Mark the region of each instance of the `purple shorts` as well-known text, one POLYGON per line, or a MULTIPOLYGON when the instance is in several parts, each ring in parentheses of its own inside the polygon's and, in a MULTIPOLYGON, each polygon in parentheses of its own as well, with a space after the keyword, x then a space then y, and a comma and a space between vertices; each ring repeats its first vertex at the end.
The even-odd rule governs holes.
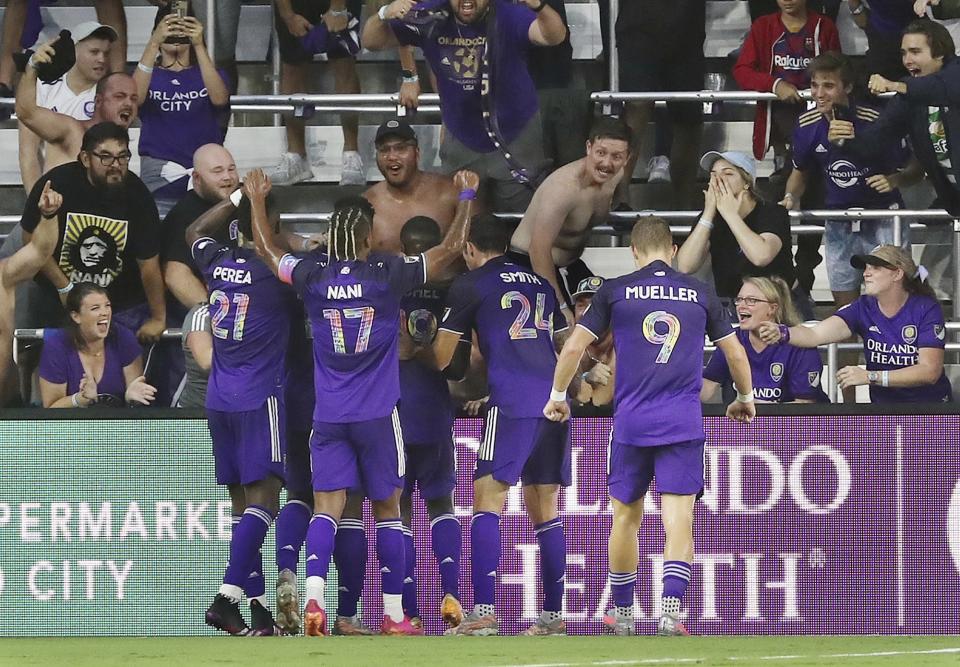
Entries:
POLYGON ((405 455, 398 413, 395 408, 389 416, 360 422, 342 423, 315 422, 310 441, 313 490, 320 492, 334 491, 362 487, 371 500, 379 501, 390 497, 397 488, 402 488, 405 469, 405 455))
POLYGON ((644 496, 655 477, 658 492, 662 494, 693 495, 702 493, 704 485, 704 439, 697 439, 660 446, 632 446, 615 441, 611 443, 608 456, 608 484, 610 496, 624 503, 632 503, 644 496))
POLYGON ((288 496, 299 498, 308 498, 313 496, 313 490, 311 476, 310 444, 310 436, 309 431, 292 430, 288 428, 285 471, 286 471, 286 485, 288 496))
POLYGON ((490 474, 497 481, 512 485, 521 480, 524 485, 545 484, 557 484, 568 486, 571 482, 571 453, 568 424, 550 421, 543 417, 523 418, 512 418, 502 414, 498 407, 493 407, 488 411, 484 436, 478 452, 474 480, 490 474))
POLYGON ((284 480, 285 435, 284 430, 284 403, 273 395, 261 407, 251 411, 227 412, 207 409, 207 421, 212 440, 217 483, 222 485, 249 484, 265 479, 271 474, 284 480))
POLYGON ((449 435, 446 440, 429 445, 406 445, 405 449, 407 460, 404 494, 411 495, 415 487, 419 487, 420 495, 423 500, 431 500, 448 497, 456 485, 456 463, 453 439, 449 435))

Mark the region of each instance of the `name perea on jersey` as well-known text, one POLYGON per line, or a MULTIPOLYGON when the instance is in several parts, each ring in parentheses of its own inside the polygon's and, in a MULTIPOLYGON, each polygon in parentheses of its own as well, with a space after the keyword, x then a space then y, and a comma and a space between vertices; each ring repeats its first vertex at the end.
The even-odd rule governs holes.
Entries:
POLYGON ((500 278, 503 283, 524 283, 542 285, 541 279, 535 275, 526 272, 516 271, 514 272, 504 272, 500 273, 500 278))
POLYGON ((354 284, 350 285, 328 285, 326 298, 331 299, 354 299, 363 297, 361 284, 354 284))
POLYGON ((252 278, 249 270, 220 266, 216 266, 213 272, 213 278, 237 284, 252 284, 252 278))
POLYGON ((640 285, 636 286, 630 286, 625 288, 625 299, 658 300, 668 300, 698 303, 698 294, 695 289, 683 287, 677 287, 670 285, 640 285))

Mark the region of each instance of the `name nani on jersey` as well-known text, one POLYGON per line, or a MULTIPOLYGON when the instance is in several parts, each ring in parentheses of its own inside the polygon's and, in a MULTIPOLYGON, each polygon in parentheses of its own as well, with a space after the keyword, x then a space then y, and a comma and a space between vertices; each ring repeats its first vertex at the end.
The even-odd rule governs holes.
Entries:
POLYGON ((326 298, 331 299, 355 299, 363 297, 363 290, 361 284, 354 284, 350 285, 328 285, 326 298))
POLYGON ((675 301, 699 303, 697 290, 685 287, 678 287, 671 285, 639 285, 625 287, 625 299, 658 300, 671 300, 675 301))

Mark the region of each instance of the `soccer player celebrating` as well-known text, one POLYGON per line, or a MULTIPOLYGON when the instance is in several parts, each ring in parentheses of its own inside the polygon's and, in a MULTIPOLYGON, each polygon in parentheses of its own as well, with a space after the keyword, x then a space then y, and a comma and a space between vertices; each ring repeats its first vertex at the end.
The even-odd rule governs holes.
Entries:
POLYGON ((923 280, 920 271, 906 251, 891 245, 879 245, 866 255, 856 255, 850 260, 853 267, 863 270, 865 294, 812 328, 765 322, 759 327, 759 335, 767 344, 788 343, 798 347, 814 347, 844 340, 855 334, 863 339, 866 370, 857 366, 845 366, 836 374, 841 389, 869 384, 871 403, 948 402, 952 400, 952 389, 943 367, 945 328, 942 310, 932 290, 923 280))
MULTIPOLYGON (((211 238, 227 217, 213 212, 200 217, 187 228, 186 236, 192 255, 208 286, 213 338, 213 356, 206 400, 208 424, 213 442, 217 482, 228 486, 235 516, 240 515, 233 527, 229 559, 220 591, 206 612, 206 623, 232 635, 271 635, 278 631, 267 605, 260 552, 265 536, 279 510, 279 492, 284 479, 284 410, 282 385, 285 373, 285 357, 289 339, 289 314, 295 300, 292 290, 282 284, 249 247, 233 248, 211 238), (250 601, 253 629, 248 628, 239 610, 239 600, 245 591, 250 601)), ((262 205, 270 185, 252 178, 244 184, 243 194, 262 205)))
MULTIPOLYGON (((454 178, 461 193, 456 218, 442 243, 417 258, 370 254, 371 216, 361 207, 337 209, 331 220, 328 238, 329 256, 317 255, 301 261, 281 248, 267 220, 262 201, 253 199, 254 238, 258 252, 282 281, 292 284, 303 299, 313 329, 316 401, 311 448, 315 513, 307 534, 305 634, 315 636, 328 634, 324 590, 337 527, 348 489, 362 485, 371 502, 377 523, 376 542, 384 601, 383 634, 423 634, 403 614, 401 601, 404 570, 404 550, 399 504, 405 469, 403 443, 396 408, 399 396, 398 320, 402 295, 434 278, 460 255, 479 180, 473 172, 461 171, 454 178)), ((261 188, 268 182, 260 171, 253 171, 246 179, 261 188)))
POLYGON ((662 635, 687 635, 687 630, 679 620, 682 598, 690 579, 694 545, 692 528, 694 502, 703 489, 704 435, 700 400, 702 347, 705 332, 725 355, 739 395, 727 408, 727 417, 748 423, 755 414, 750 368, 743 347, 738 341, 715 294, 709 286, 670 267, 677 250, 666 221, 649 216, 636 222, 631 235, 631 248, 638 271, 605 282, 563 347, 556 367, 551 395, 542 412, 552 421, 567 421, 571 411, 565 395, 586 347, 612 329, 616 358, 631 362, 618 364, 615 382, 614 421, 608 464, 608 485, 614 514, 608 549, 610 585, 615 608, 603 619, 609 632, 620 635, 635 634, 633 613, 638 555, 638 533, 643 515, 643 500, 652 479, 656 478, 665 533, 663 592, 658 633, 662 635))
POLYGON ((451 285, 444 318, 432 349, 437 369, 448 367, 462 335, 475 329, 488 370, 490 396, 485 435, 479 451, 474 478, 474 510, 471 532, 474 609, 459 626, 447 631, 452 634, 475 635, 496 635, 499 629, 494 607, 496 577, 501 551, 500 517, 509 487, 522 480, 525 505, 538 539, 544 597, 542 615, 526 634, 535 635, 566 634, 562 613, 566 556, 563 526, 557 510, 560 484, 569 485, 571 476, 569 439, 566 426, 543 419, 538 398, 548 391, 556 359, 553 337, 555 324, 565 329, 565 321, 552 285, 543 277, 509 260, 505 255, 510 238, 509 230, 491 214, 474 219, 463 256, 470 270, 451 285))
MULTIPOLYGON (((747 354, 751 368, 755 398, 758 402, 777 403, 798 403, 829 402, 820 385, 822 362, 817 350, 799 348, 789 345, 778 346, 765 343, 758 334, 760 325, 765 322, 795 326, 801 321, 793 305, 790 290, 781 278, 771 277, 746 277, 734 303, 740 325, 737 335, 747 354)), ((719 386, 729 386, 732 380, 726 359, 722 351, 718 350, 712 356, 703 373, 704 380, 700 395, 703 401, 711 400, 719 386)))
MULTIPOLYGON (((456 485, 456 465, 452 434, 455 412, 445 375, 403 350, 410 344, 430 345, 434 340, 450 282, 440 280, 413 290, 402 299, 400 371, 401 399, 399 417, 404 436, 407 461, 407 476, 401 503, 406 551, 406 572, 404 580, 403 607, 409 617, 419 619, 415 570, 415 550, 411 522, 413 489, 418 486, 430 520, 432 548, 439 568, 442 594, 441 615, 445 623, 454 628, 463 620, 459 589, 461 542, 461 526, 454 513, 452 493, 456 485)), ((418 215, 403 225, 400 236, 404 254, 417 255, 439 244, 442 238, 438 221, 418 215)), ((461 347, 469 355, 470 343, 467 339, 461 347)))

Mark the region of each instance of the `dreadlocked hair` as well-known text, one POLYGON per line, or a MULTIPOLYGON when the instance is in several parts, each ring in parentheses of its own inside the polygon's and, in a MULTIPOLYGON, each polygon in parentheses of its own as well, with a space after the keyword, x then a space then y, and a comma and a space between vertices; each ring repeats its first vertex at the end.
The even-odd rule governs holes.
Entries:
POLYGON ((358 245, 365 244, 372 226, 372 221, 367 211, 359 206, 349 206, 335 209, 331 217, 328 235, 328 247, 331 257, 336 261, 346 261, 358 259, 358 245))

